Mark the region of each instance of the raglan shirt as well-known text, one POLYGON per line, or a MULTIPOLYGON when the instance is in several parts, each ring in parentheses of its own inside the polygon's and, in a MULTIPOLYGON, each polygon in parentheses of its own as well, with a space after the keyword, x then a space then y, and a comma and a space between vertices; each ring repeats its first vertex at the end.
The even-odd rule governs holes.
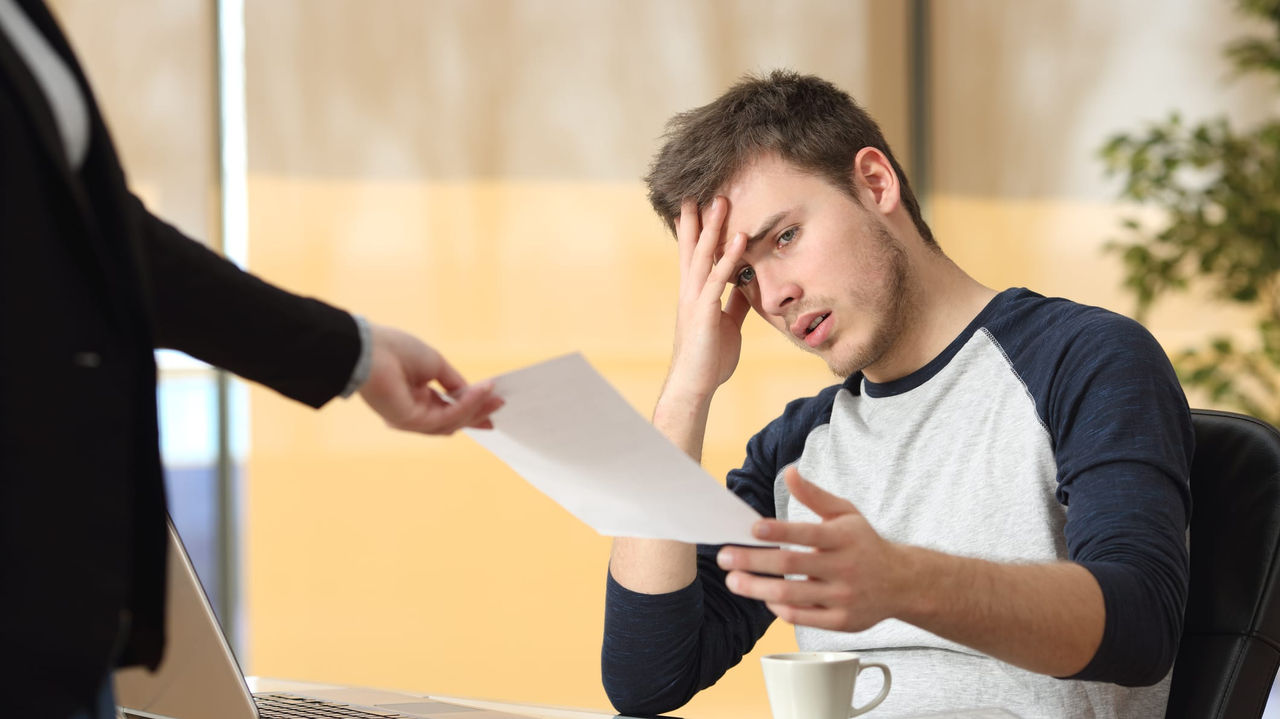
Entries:
MULTIPOLYGON (((729 474, 728 487, 763 515, 796 521, 819 521, 809 509, 791 498, 781 478, 784 467, 796 462, 804 477, 853 502, 885 539, 1003 563, 1074 560, 1092 572, 1103 592, 1106 620, 1102 642, 1092 661, 1077 675, 1063 680, 1027 672, 895 619, 854 634, 797 626, 797 645, 803 650, 851 650, 891 666, 894 687, 876 715, 886 717, 973 706, 1002 706, 1025 718, 1072 716, 1115 717, 1162 716, 1168 693, 1168 674, 1177 650, 1188 583, 1187 523, 1190 511, 1189 471, 1194 441, 1187 402, 1164 352, 1147 331, 1123 315, 1015 288, 999 294, 940 355, 916 372, 889 383, 872 383, 859 374, 812 397, 791 402, 782 414, 749 441, 743 466, 729 474)), ((687 588, 661 595, 635 594, 608 577, 602 668, 605 689, 623 713, 660 713, 681 706, 747 654, 775 618, 762 603, 730 594, 714 558, 719 547, 699 546, 697 579, 687 588)), ((873 697, 879 686, 874 672, 858 684, 859 703, 873 697)))

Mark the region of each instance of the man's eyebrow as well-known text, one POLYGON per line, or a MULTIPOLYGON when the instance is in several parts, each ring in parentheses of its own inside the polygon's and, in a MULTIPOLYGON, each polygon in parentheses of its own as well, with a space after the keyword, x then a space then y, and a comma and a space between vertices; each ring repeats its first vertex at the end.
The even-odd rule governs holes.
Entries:
POLYGON ((781 220, 787 215, 789 211, 783 211, 773 215, 765 220, 755 234, 748 238, 746 247, 743 252, 748 251, 757 243, 770 233, 781 220))

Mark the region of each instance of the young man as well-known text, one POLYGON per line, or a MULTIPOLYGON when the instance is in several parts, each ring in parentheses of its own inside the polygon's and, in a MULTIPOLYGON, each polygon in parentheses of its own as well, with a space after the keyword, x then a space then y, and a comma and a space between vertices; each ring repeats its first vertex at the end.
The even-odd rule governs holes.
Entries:
POLYGON ((1163 715, 1189 578, 1186 535, 1193 436, 1187 404, 1164 352, 1141 326, 1116 314, 1015 288, 999 292, 979 284, 945 256, 934 240, 903 174, 875 123, 844 93, 821 79, 776 72, 742 81, 713 103, 676 116, 647 179, 652 204, 678 236, 681 278, 673 361, 654 413, 654 425, 697 460, 713 393, 737 367, 743 318, 752 309, 803 349, 821 356, 844 383, 788 405, 782 415, 749 440, 744 465, 728 476, 729 487, 767 517, 755 526, 756 537, 784 548, 702 547, 657 540, 617 539, 611 559, 602 665, 605 687, 623 713, 659 713, 677 708, 739 661, 776 616, 795 624, 800 649, 854 650, 891 666, 894 686, 878 713, 888 716, 971 706, 1003 706, 1024 717, 1163 715))

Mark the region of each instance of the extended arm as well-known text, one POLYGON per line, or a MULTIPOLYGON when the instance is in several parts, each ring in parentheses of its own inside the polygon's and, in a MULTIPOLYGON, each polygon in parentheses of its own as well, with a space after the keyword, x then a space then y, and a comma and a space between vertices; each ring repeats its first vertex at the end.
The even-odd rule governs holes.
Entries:
MULTIPOLYGON (((350 382, 362 345, 355 320, 346 312, 315 299, 297 296, 257 279, 152 214, 134 197, 130 220, 138 225, 142 246, 137 249, 157 346, 173 348, 272 388, 293 399, 317 408, 339 394, 350 382)), ((368 378, 358 387, 361 396, 388 424, 396 428, 436 434, 449 433, 463 426, 487 426, 489 414, 502 404, 487 385, 470 386, 434 348, 395 328, 372 325, 369 337, 371 361, 368 378), (443 401, 430 384, 434 382, 457 399, 454 403, 443 401)))

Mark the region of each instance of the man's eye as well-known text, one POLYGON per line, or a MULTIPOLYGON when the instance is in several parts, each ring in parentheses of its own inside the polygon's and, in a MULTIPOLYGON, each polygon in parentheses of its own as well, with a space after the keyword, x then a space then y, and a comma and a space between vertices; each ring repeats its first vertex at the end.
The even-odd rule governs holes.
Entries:
POLYGON ((779 234, 776 241, 776 246, 781 247, 791 243, 795 238, 797 232, 797 228, 791 227, 779 234))
POLYGON ((755 272, 753 268, 749 266, 746 266, 739 271, 736 277, 735 285, 739 287, 745 286, 754 280, 755 272))

